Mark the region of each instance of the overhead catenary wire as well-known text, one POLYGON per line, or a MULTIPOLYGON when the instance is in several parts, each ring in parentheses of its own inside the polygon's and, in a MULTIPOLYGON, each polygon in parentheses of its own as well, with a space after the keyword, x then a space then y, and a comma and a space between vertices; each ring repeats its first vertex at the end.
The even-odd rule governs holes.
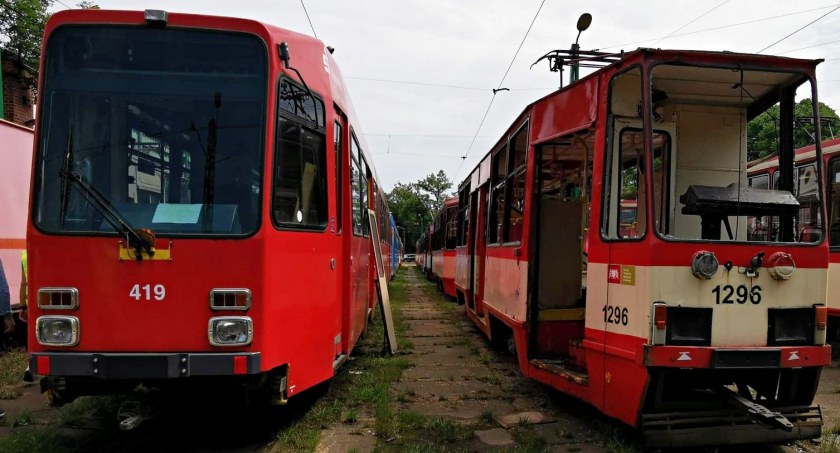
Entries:
MULTIPOLYGON (((699 30, 671 35, 671 38, 687 36, 702 33, 747 25, 773 20, 785 18, 796 15, 805 14, 815 11, 836 7, 840 4, 835 4, 804 10, 796 11, 789 13, 778 15, 742 22, 707 28, 699 30)), ((652 38, 644 40, 614 45, 600 47, 598 50, 621 48, 655 41, 661 38, 652 38)))
POLYGON ((652 44, 654 46, 663 40, 668 38, 700 19, 721 7, 731 0, 724 0, 723 2, 712 8, 708 10, 699 16, 693 19, 675 30, 667 35, 660 38, 652 44))
POLYGON ((488 115, 497 94, 500 90, 508 74, 532 28, 542 9, 546 0, 542 0, 538 9, 534 16, 505 72, 496 88, 492 92, 492 97, 484 113, 476 131, 465 154, 461 157, 461 161, 452 178, 453 180, 457 180, 458 175, 471 150, 480 131, 488 115))
POLYGON ((812 25, 818 21, 829 15, 838 9, 840 9, 840 6, 836 6, 835 8, 810 22, 789 34, 755 53, 761 53, 765 51, 792 36, 802 30, 812 25))
MULTIPOLYGON (((466 90, 481 91, 487 91, 498 90, 497 88, 459 85, 441 84, 422 82, 387 79, 373 78, 363 77, 345 76, 344 79, 349 80, 357 80, 377 82, 388 83, 412 85, 428 87, 466 90)), ((556 87, 545 87, 543 88, 509 88, 508 91, 527 91, 550 90, 556 89, 556 87)))
POLYGON ((303 0, 299 0, 301 4, 314 36, 317 40, 318 37, 311 20, 303 0))

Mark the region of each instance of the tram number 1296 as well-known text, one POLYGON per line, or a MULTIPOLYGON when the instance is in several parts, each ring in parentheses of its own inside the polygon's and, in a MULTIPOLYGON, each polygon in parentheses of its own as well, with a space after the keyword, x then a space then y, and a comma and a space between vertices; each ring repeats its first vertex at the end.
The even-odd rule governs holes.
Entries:
POLYGON ((627 326, 629 319, 628 312, 628 308, 624 307, 624 308, 607 305, 601 310, 604 312, 604 322, 618 325, 622 325, 627 326))
POLYGON ((745 304, 748 300, 753 304, 758 305, 761 301, 761 286, 755 285, 750 288, 743 284, 738 286, 728 285, 717 285, 712 291, 715 297, 715 304, 745 304))

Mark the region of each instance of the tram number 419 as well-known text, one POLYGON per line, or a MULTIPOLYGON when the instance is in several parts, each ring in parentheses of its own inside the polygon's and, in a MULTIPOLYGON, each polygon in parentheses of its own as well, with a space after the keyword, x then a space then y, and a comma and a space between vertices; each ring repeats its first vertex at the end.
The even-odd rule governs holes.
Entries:
POLYGON ((735 286, 731 285, 717 285, 712 291, 715 296, 715 304, 744 304, 748 301, 756 305, 761 303, 761 287, 756 285, 749 288, 745 285, 739 285, 735 286))
POLYGON ((604 322, 618 325, 622 325, 627 326, 629 318, 628 312, 628 308, 624 307, 624 308, 607 305, 602 308, 603 313, 604 311, 604 322))
POLYGON ((134 284, 129 293, 129 297, 133 298, 136 300, 152 300, 153 297, 155 300, 160 301, 165 298, 166 292, 164 285, 160 284, 153 285, 147 284, 146 285, 134 284))

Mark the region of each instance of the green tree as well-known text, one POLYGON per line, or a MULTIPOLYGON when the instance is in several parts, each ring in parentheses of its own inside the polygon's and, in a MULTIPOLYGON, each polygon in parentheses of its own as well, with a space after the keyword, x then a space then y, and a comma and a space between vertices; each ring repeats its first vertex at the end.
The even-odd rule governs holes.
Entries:
MULTIPOLYGON (((44 29, 49 16, 47 10, 52 4, 54 0, 0 0, 0 40, 4 54, 10 54, 37 73, 44 29)), ((35 85, 36 78, 34 72, 28 81, 31 86, 35 85)))
POLYGON ((437 173, 431 174, 413 183, 397 183, 393 190, 387 194, 389 207, 397 225, 401 230, 407 252, 414 251, 416 242, 431 222, 435 214, 442 208, 444 200, 448 196, 447 191, 452 187, 452 183, 442 170, 437 173))
MULTIPOLYGON (((748 160, 759 159, 778 152, 779 116, 779 105, 774 105, 750 121, 747 126, 747 140, 748 160)), ((815 139, 814 135, 815 127, 807 121, 796 121, 794 134, 795 148, 803 147, 814 143, 815 139)), ((794 117, 799 118, 811 118, 813 102, 809 97, 798 102, 794 108, 794 117)), ((820 101, 819 106, 820 117, 823 121, 834 122, 838 117, 834 109, 820 101)), ((834 128, 826 127, 827 122, 824 122, 821 131, 821 141, 832 138, 834 128)))

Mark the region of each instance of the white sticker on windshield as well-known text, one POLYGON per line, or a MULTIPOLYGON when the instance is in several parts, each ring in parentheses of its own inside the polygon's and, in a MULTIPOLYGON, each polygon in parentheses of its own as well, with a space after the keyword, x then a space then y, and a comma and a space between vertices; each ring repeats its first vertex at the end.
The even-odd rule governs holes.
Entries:
POLYGON ((202 204, 173 204, 163 203, 157 205, 152 221, 152 223, 164 223, 187 224, 197 224, 201 212, 202 204))

